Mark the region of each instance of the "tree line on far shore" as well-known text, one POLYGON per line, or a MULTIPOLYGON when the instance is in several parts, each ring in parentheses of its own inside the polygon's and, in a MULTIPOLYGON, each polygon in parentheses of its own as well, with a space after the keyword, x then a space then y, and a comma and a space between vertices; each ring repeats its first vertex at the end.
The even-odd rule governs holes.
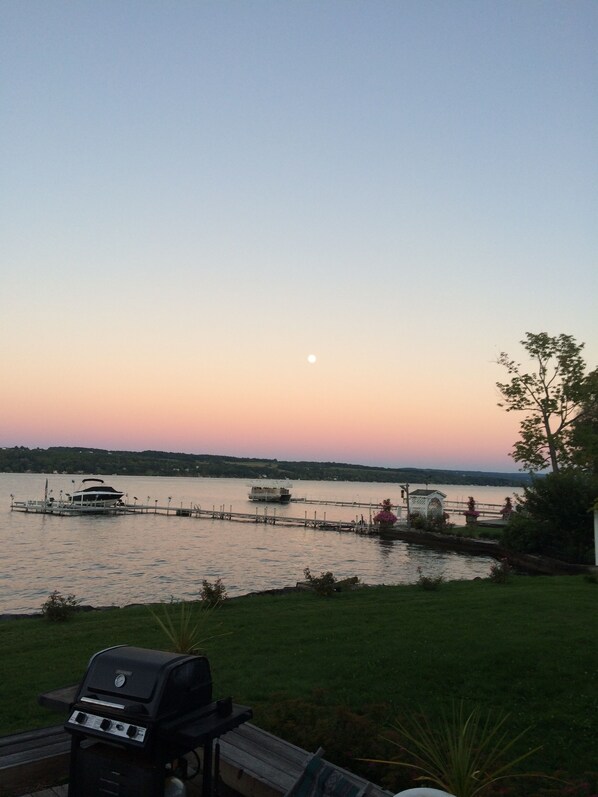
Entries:
POLYGON ((521 487, 530 481, 526 473, 505 473, 409 468, 389 468, 330 462, 288 461, 273 459, 247 458, 202 454, 174 453, 158 451, 129 452, 83 447, 67 447, 31 448, 18 446, 0 449, 0 472, 25 473, 59 473, 97 475, 170 476, 224 477, 256 479, 261 478, 427 484, 483 485, 521 487))

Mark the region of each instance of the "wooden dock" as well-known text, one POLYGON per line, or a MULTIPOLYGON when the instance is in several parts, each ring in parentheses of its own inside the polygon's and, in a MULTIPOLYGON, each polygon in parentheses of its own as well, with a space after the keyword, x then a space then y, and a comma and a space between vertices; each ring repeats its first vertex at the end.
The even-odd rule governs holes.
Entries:
MULTIPOLYGON (((380 507, 372 503, 300 498, 291 502, 302 505, 333 506, 368 510, 366 519, 361 514, 361 519, 347 520, 328 519, 325 512, 322 518, 314 509, 313 516, 306 509, 302 516, 290 516, 277 513, 276 505, 261 506, 250 512, 234 512, 231 504, 228 508, 223 505, 206 509, 196 504, 176 505, 171 502, 159 504, 157 499, 152 503, 120 503, 109 507, 93 504, 75 504, 66 500, 45 499, 21 501, 11 499, 11 511, 60 516, 149 514, 179 517, 202 518, 237 522, 323 529, 374 535, 379 530, 371 520, 380 507)), ((481 518, 500 519, 502 506, 498 504, 479 503, 475 506, 481 518)), ((444 504, 445 509, 449 514, 463 516, 467 508, 467 501, 451 501, 444 504)), ((400 525, 403 506, 396 507, 400 525)))
POLYGON ((176 506, 172 504, 160 505, 156 502, 152 504, 120 504, 109 507, 73 505, 69 502, 41 500, 37 501, 12 501, 10 510, 20 512, 61 516, 104 515, 150 514, 177 517, 204 518, 215 520, 224 520, 238 522, 288 526, 349 531, 365 534, 376 533, 377 529, 373 524, 358 521, 330 520, 325 517, 318 517, 315 511, 311 517, 306 510, 303 517, 295 517, 277 514, 276 509, 265 507, 261 513, 258 508, 253 512, 234 512, 231 505, 228 509, 223 505, 206 510, 195 504, 176 506))

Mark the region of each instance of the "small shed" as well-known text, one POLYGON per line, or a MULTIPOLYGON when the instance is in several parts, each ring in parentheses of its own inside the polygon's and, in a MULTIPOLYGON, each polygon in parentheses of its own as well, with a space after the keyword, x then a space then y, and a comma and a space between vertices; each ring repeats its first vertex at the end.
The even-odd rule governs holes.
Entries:
POLYGON ((427 489, 417 489, 409 493, 410 514, 421 514, 425 518, 440 517, 444 514, 444 501, 447 497, 442 491, 427 489))

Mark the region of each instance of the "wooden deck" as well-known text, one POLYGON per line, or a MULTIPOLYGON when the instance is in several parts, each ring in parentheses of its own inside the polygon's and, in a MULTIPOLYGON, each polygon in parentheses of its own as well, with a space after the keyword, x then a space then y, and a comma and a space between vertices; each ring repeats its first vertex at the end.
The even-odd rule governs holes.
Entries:
MULTIPOLYGON (((220 737, 215 744, 220 745, 220 797, 283 797, 302 773, 310 757, 311 753, 249 723, 244 723, 220 737)), ((67 797, 67 782, 70 759, 71 737, 62 724, 0 738, 0 797, 67 797)), ((74 699, 77 685, 70 685, 38 696, 39 704, 65 717, 74 699)), ((368 797, 390 797, 390 793, 360 777, 341 768, 331 765, 361 789, 368 786, 368 797)), ((188 797, 201 797, 201 776, 187 782, 188 797)), ((195 751, 201 761, 204 755, 201 747, 195 751)))
POLYGON ((0 738, 0 797, 31 793, 65 781, 67 776, 70 753, 70 740, 62 725, 36 730, 0 738))
MULTIPOLYGON (((237 795, 241 797, 282 797, 297 780, 309 759, 310 753, 250 723, 246 723, 220 738, 220 763, 221 795, 237 795)), ((0 797, 67 797, 67 785, 54 785, 63 783, 67 780, 70 749, 70 736, 61 726, 0 738, 0 797)), ((335 766, 350 781, 362 788, 369 784, 367 780, 335 766)), ((201 794, 201 778, 188 782, 189 797, 201 794)), ((373 797, 389 797, 390 793, 371 783, 367 794, 373 797)), ((202 751, 198 749, 199 758, 202 751)))
POLYGON ((67 784, 62 786, 52 787, 44 789, 40 791, 26 795, 21 795, 21 797, 67 797, 68 788, 67 784))

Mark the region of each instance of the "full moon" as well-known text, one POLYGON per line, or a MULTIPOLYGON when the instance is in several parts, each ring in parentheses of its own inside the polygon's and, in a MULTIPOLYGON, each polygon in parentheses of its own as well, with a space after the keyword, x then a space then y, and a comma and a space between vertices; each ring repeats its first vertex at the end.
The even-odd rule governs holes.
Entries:
POLYGON ((316 362, 316 355, 312 354, 310 354, 309 356, 308 354, 307 361, 311 364, 312 364, 316 362))

